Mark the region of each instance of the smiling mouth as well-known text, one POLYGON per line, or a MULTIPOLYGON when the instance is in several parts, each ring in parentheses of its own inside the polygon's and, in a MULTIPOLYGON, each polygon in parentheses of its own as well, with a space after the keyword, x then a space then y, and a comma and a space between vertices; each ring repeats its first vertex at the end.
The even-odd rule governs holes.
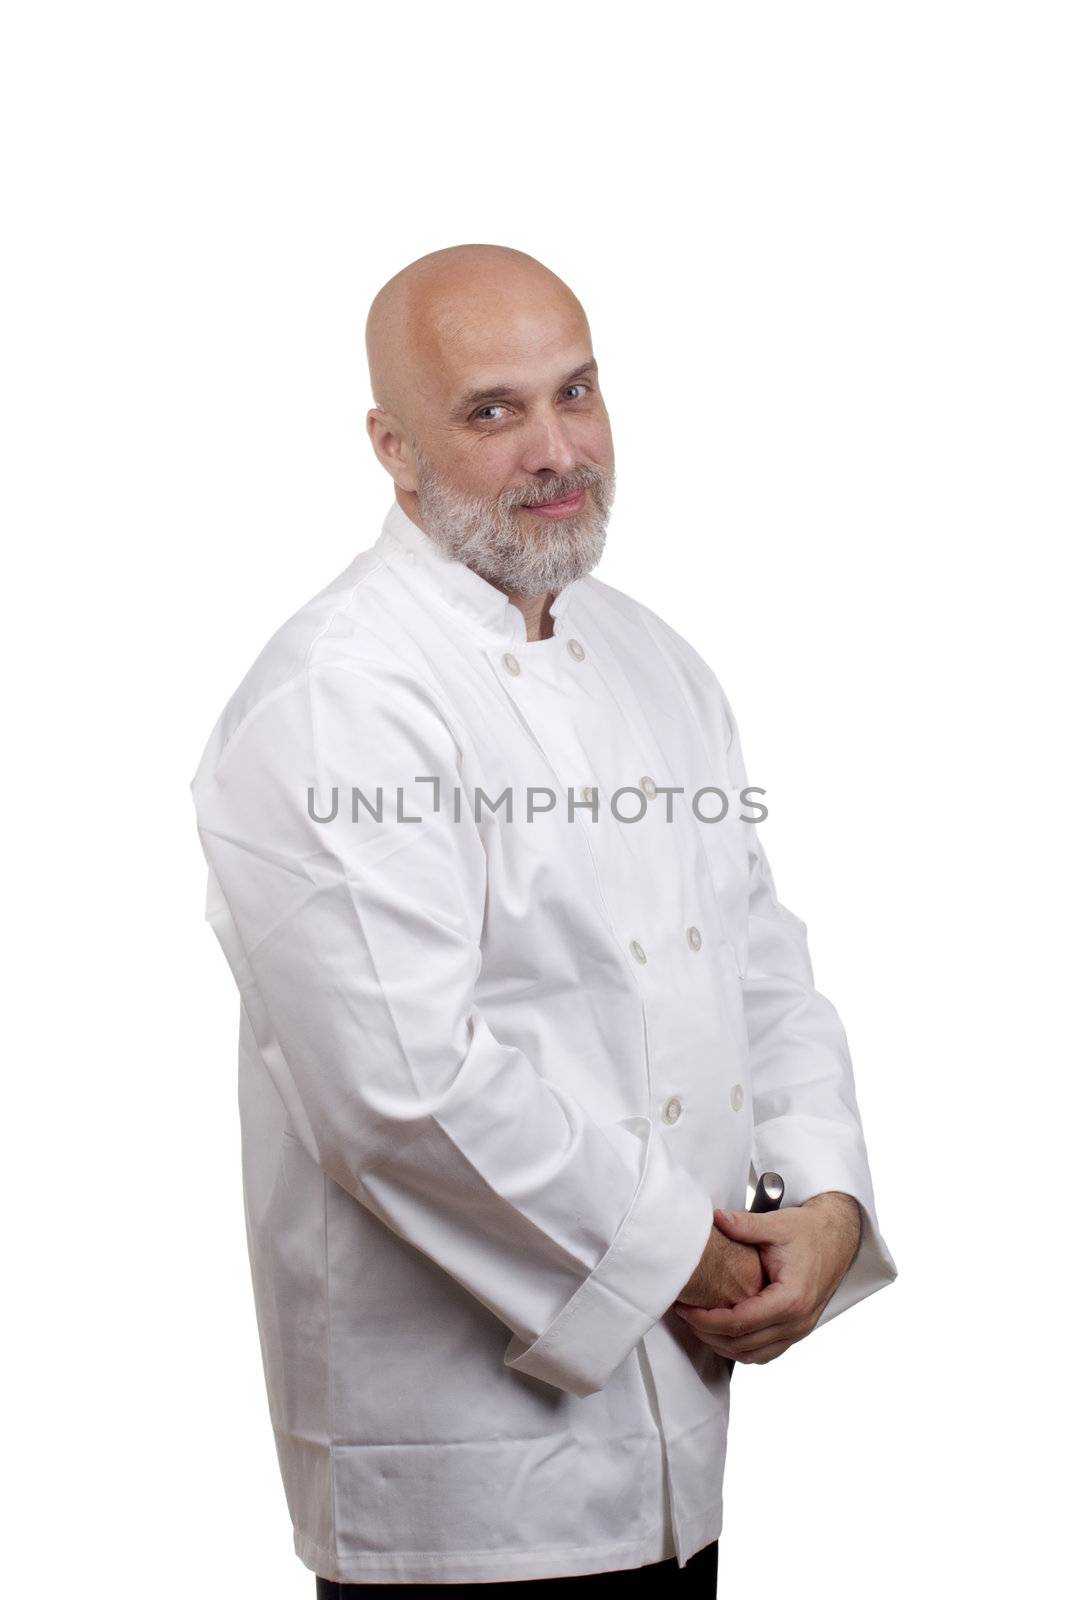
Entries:
POLYGON ((523 509, 539 514, 557 515, 569 513, 578 509, 584 500, 585 490, 581 489, 573 494, 551 501, 524 506, 523 509))

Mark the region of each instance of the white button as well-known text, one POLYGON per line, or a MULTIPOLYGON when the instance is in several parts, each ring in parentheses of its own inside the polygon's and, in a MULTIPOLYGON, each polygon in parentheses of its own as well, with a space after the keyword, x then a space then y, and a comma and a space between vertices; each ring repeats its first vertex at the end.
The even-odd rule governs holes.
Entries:
POLYGON ((594 792, 593 788, 587 785, 582 788, 581 793, 582 799, 588 803, 592 802, 594 797, 594 792))
POLYGON ((635 939, 630 942, 629 948, 635 959, 640 963, 644 964, 647 960, 646 954, 638 941, 635 939))
POLYGON ((580 661, 584 658, 585 652, 580 642, 573 638, 567 641, 567 647, 573 658, 580 661))
POLYGON ((414 563, 416 559, 416 553, 412 550, 409 549, 405 551, 405 557, 409 563, 414 563))
POLYGON ((661 1113, 664 1123, 672 1124, 677 1121, 681 1113, 681 1104, 678 1098, 672 1096, 663 1105, 661 1113))
POLYGON ((649 776, 643 776, 640 780, 640 787, 648 797, 655 797, 657 791, 655 781, 649 776))
POLYGON ((690 926, 687 930, 686 934, 689 945, 692 950, 697 951, 701 948, 702 940, 700 930, 695 926, 690 926))
POLYGON ((742 1106, 744 1098, 744 1091, 741 1083, 737 1083, 732 1086, 730 1097, 732 1107, 735 1111, 739 1111, 742 1106))
POLYGON ((508 652, 502 656, 503 663, 505 667, 511 674, 516 675, 520 672, 520 666, 518 661, 512 653, 508 652))

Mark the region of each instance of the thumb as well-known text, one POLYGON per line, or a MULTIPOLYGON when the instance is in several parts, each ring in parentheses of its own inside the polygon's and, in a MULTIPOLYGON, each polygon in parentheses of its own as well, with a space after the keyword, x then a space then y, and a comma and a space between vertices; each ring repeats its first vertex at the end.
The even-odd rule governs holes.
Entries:
POLYGON ((775 1212, 755 1213, 744 1211, 726 1211, 715 1207, 713 1215, 714 1226, 725 1235, 739 1242, 750 1244, 777 1242, 780 1236, 778 1226, 780 1219, 775 1212))

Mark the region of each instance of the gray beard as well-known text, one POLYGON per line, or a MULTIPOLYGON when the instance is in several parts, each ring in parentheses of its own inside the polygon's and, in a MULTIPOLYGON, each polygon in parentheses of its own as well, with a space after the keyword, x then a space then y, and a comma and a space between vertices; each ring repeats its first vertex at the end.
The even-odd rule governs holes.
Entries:
POLYGON ((415 446, 414 453, 420 519, 424 530, 450 558, 459 560, 495 586, 511 594, 532 597, 557 591, 595 568, 603 552, 615 489, 615 475, 593 466, 582 466, 558 482, 509 490, 493 501, 461 494, 441 478, 415 446), (580 487, 587 490, 586 504, 580 514, 563 520, 541 519, 520 507, 575 493, 580 487))

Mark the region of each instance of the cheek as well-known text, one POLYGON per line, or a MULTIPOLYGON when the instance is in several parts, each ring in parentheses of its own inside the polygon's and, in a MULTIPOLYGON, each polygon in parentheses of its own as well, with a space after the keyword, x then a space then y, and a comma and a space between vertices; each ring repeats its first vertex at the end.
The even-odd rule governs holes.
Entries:
POLYGON ((601 412, 596 418, 591 418, 585 442, 586 453, 605 471, 614 471, 614 456, 612 436, 609 422, 605 413, 601 412))
POLYGON ((463 493, 485 499, 497 496, 523 476, 521 451, 518 447, 516 434, 508 438, 485 434, 474 436, 464 444, 461 456, 456 462, 454 481, 463 493))

